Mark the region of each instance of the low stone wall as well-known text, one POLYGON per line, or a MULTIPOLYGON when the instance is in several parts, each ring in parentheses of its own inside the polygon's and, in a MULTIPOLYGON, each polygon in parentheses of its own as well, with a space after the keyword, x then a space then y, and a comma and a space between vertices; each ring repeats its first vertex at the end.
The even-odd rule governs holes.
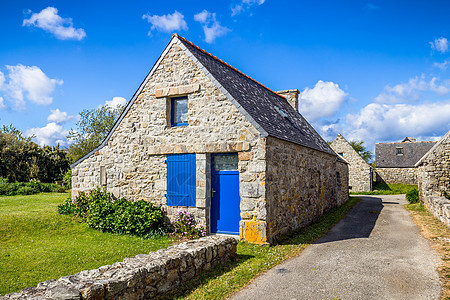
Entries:
POLYGON ((417 168, 414 167, 410 168, 384 168, 376 167, 376 179, 378 183, 381 180, 387 183, 408 184, 412 185, 417 183, 417 168))
POLYGON ((210 268, 215 265, 225 263, 235 258, 237 242, 233 237, 209 236, 177 245, 148 254, 140 254, 134 257, 124 259, 124 261, 101 267, 97 269, 80 272, 74 275, 62 277, 58 280, 51 280, 39 283, 37 287, 26 288, 19 293, 14 293, 4 296, 0 296, 0 300, 13 299, 113 299, 148 299, 172 290, 181 284, 195 277, 201 272, 210 268))
POLYGON ((428 197, 424 203, 423 203, 426 209, 445 224, 450 227, 450 200, 445 198, 446 197, 428 197))

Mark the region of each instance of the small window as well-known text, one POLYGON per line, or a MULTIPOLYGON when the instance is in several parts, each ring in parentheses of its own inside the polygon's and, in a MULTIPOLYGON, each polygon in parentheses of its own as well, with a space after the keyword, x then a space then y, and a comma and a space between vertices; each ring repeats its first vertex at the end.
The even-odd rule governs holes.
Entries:
POLYGON ((187 126, 188 124, 188 101, 187 97, 180 97, 178 98, 172 98, 171 101, 171 125, 174 126, 187 126))
POLYGON ((342 157, 344 156, 344 153, 342 152, 337 153, 342 157))
POLYGON ((399 147, 397 148, 396 149, 396 155, 403 155, 403 148, 399 147))
POLYGON ((219 171, 231 171, 238 170, 238 155, 234 153, 232 154, 215 154, 214 157, 214 171, 218 172, 219 171))

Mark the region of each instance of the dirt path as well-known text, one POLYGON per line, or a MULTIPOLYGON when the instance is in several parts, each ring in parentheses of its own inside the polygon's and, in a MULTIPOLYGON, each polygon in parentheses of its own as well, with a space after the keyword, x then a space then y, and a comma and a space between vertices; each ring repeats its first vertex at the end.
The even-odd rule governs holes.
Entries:
POLYGON ((430 248, 428 243, 420 234, 418 229, 403 206, 406 202, 401 194, 392 196, 363 196, 361 201, 349 212, 348 216, 339 223, 326 235, 307 248, 298 256, 279 265, 257 278, 247 287, 231 297, 231 299, 398 299, 439 299, 440 291, 439 275, 435 269, 440 259, 430 248))

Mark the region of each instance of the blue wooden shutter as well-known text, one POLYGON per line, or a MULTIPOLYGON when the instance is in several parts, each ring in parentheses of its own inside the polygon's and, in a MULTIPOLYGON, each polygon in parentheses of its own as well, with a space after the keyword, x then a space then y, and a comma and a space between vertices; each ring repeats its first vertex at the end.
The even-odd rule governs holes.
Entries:
POLYGON ((195 154, 174 154, 172 155, 167 155, 167 206, 196 206, 196 158, 195 154))

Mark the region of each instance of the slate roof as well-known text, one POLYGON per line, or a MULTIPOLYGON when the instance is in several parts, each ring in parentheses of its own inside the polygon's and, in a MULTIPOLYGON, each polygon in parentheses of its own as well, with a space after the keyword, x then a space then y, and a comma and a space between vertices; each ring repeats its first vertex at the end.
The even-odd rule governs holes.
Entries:
POLYGON ((424 142, 410 142, 388 143, 377 143, 375 146, 375 163, 376 167, 395 168, 408 168, 415 167, 415 164, 437 143, 430 141, 426 141, 424 142), (403 155, 396 155, 396 148, 403 148, 403 155))
POLYGON ((229 94, 237 103, 263 130, 267 135, 271 136, 324 152, 335 155, 335 153, 323 139, 304 118, 303 116, 292 107, 284 97, 278 94, 210 54, 196 46, 192 43, 181 37, 177 36, 183 44, 211 75, 229 94))

